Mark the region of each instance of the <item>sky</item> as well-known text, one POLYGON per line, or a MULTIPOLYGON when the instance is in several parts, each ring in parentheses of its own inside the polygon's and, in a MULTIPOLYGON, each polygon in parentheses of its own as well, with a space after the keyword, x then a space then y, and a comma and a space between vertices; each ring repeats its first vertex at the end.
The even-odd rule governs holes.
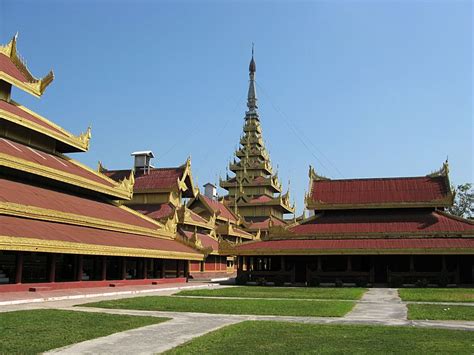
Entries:
POLYGON ((56 78, 40 100, 15 89, 13 98, 77 135, 92 126, 91 149, 86 153, 71 154, 75 158, 95 168, 99 159, 107 169, 132 168, 132 151, 151 150, 155 153, 154 165, 158 167, 179 166, 191 155, 193 175, 199 186, 225 176, 228 163, 237 147, 244 121, 251 44, 255 43, 257 93, 264 138, 274 166, 286 191, 289 181, 291 194, 300 213, 308 186, 308 166, 312 165, 317 173, 334 179, 370 177, 421 176, 439 169, 445 159, 449 158, 451 183, 473 182, 473 83, 472 60, 473 7, 471 1, 341 1, 50 1, 0 0, 0 43, 7 43, 15 33, 19 33, 18 48, 34 75, 43 76, 52 68, 56 78))

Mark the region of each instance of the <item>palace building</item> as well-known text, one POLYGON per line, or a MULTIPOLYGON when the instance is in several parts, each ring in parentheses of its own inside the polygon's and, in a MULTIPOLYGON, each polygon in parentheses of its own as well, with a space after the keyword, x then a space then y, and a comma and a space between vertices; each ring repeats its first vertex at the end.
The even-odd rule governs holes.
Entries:
MULTIPOLYGON (((39 286, 53 288, 99 286, 123 284, 148 284, 173 281, 185 281, 190 260, 203 261, 203 254, 197 249, 177 239, 173 228, 124 206, 121 202, 132 199, 133 194, 134 174, 130 173, 116 181, 79 163, 67 154, 88 151, 91 134, 90 129, 78 136, 74 135, 47 119, 12 100, 12 85, 37 97, 42 96, 46 88, 54 80, 52 71, 42 79, 35 78, 29 71, 17 51, 16 35, 8 44, 0 47, 0 291, 35 289, 39 286)), ((180 184, 184 190, 189 188, 189 196, 194 196, 194 189, 185 178, 180 184)))
POLYGON ((237 276, 238 282, 311 285, 332 284, 434 284, 442 286, 474 283, 474 222, 448 214, 445 210, 453 204, 454 196, 450 186, 448 162, 439 170, 425 176, 412 177, 333 180, 319 175, 310 167, 309 192, 305 198, 306 209, 311 211, 310 217, 295 217, 289 191, 284 193, 277 174, 273 170, 263 139, 256 92, 256 66, 253 53, 249 68, 249 86, 244 124, 239 146, 229 167, 233 175, 220 180, 220 185, 228 194, 218 198, 215 185, 207 183, 202 194, 193 179, 190 158, 176 167, 156 167, 152 165, 153 151, 132 152, 134 167, 123 170, 107 170, 100 162, 96 171, 72 159, 71 154, 89 151, 91 128, 77 136, 13 100, 12 86, 40 98, 54 79, 52 71, 40 80, 34 77, 18 55, 16 35, 9 43, 0 47, 0 292, 59 288, 156 284, 237 276))

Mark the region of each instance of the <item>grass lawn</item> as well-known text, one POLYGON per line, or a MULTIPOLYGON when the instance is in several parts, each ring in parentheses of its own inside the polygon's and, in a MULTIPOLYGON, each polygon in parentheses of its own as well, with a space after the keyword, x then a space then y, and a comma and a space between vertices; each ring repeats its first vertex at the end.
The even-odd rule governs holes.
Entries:
POLYGON ((415 301, 438 302, 474 302, 474 288, 419 288, 417 289, 399 289, 399 294, 403 301, 415 301))
POLYGON ((358 300, 368 290, 361 288, 314 288, 292 287, 276 287, 246 286, 237 286, 217 289, 187 290, 179 292, 177 296, 200 296, 237 297, 260 298, 277 298, 300 299, 331 299, 358 300))
POLYGON ((271 300, 263 299, 259 300, 249 299, 220 299, 198 298, 190 298, 163 296, 148 296, 146 297, 138 297, 108 301, 89 303, 81 306, 143 310, 190 312, 221 314, 275 315, 304 316, 332 316, 336 317, 343 316, 353 308, 354 302, 343 301, 279 300, 271 300))
POLYGON ((404 354, 408 353, 419 354, 435 353, 472 354, 474 343, 472 332, 466 331, 403 327, 344 325, 321 325, 280 322, 248 321, 226 327, 195 339, 167 352, 166 354, 247 354, 251 353, 260 354, 317 353, 352 353, 366 354, 397 353, 404 354))
POLYGON ((427 319, 432 320, 459 320, 474 321, 474 306, 459 306, 445 305, 423 304, 408 304, 408 319, 425 320, 427 319))
POLYGON ((70 311, 41 309, 0 313, 0 354, 15 353, 34 354, 95 338, 112 334, 118 332, 162 322, 167 318, 117 315, 70 311))

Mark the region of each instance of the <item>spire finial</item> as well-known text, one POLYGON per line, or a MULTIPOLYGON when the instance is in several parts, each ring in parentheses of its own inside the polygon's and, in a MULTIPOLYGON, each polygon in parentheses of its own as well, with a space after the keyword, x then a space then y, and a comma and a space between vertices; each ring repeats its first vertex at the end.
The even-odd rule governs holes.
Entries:
POLYGON ((247 101, 247 106, 250 110, 246 113, 248 114, 256 114, 256 111, 258 107, 257 104, 256 88, 255 81, 256 64, 254 58, 254 43, 252 43, 252 55, 251 60, 249 66, 249 77, 250 77, 248 94, 247 101))

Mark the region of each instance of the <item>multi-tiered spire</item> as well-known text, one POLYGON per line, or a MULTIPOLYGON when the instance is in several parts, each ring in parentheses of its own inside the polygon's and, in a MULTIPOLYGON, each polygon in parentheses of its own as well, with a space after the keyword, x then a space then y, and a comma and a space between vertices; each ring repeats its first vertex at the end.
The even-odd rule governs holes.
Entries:
POLYGON ((258 111, 255 79, 256 67, 253 48, 252 49, 252 56, 249 67, 249 85, 247 101, 248 112, 246 111, 243 133, 240 140, 240 148, 236 150, 234 159, 229 165, 229 169, 236 175, 232 177, 227 176, 225 180, 220 180, 220 186, 229 191, 226 202, 234 208, 249 221, 259 221, 275 217, 282 220, 285 213, 294 213, 294 207, 289 204, 289 192, 282 194, 282 188, 276 173, 274 175, 269 155, 264 144, 258 111))

